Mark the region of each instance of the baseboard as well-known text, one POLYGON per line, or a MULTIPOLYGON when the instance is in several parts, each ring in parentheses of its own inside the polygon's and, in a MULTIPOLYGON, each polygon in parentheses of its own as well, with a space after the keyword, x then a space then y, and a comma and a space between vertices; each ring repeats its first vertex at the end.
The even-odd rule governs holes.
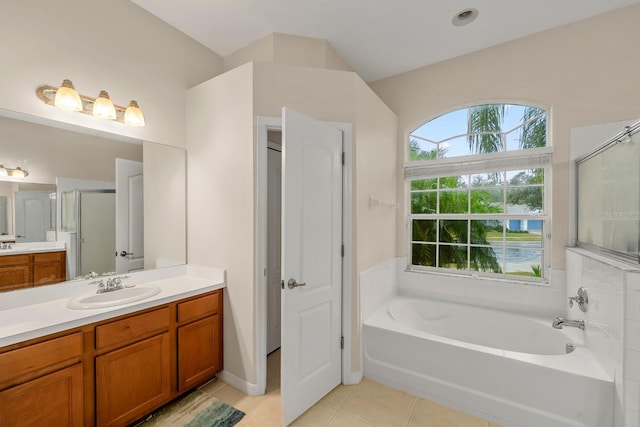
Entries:
POLYGON ((363 377, 363 370, 353 372, 349 373, 344 373, 343 376, 343 384, 348 385, 352 385, 359 384, 361 381, 363 377))
POLYGON ((252 384, 241 378, 223 369, 218 375, 221 380, 237 389, 247 395, 255 396, 264 394, 264 391, 259 391, 257 384, 252 384))

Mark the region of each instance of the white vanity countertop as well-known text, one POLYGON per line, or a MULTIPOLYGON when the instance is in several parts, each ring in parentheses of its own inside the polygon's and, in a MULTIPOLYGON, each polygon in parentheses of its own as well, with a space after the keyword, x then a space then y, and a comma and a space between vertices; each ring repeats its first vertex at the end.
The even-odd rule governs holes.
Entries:
POLYGON ((0 256, 21 254, 63 251, 67 250, 63 242, 35 242, 33 243, 11 243, 11 249, 0 249, 0 256))
MULTIPOLYGON (((0 308, 0 347, 13 344, 130 313, 226 287, 226 278, 224 270, 186 266, 182 268, 156 269, 161 272, 151 276, 152 280, 139 281, 135 279, 149 278, 149 274, 139 273, 138 278, 135 273, 131 274, 123 283, 144 286, 158 286, 161 292, 144 300, 116 306, 96 309, 69 309, 66 304, 75 296, 95 293, 98 285, 86 285, 87 281, 57 285, 58 289, 64 289, 62 299, 59 294, 52 298, 52 291, 48 297, 33 298, 33 303, 25 303, 23 293, 17 299, 14 292, 13 300, 16 302, 12 306, 0 308)), ((26 294, 26 299, 34 295, 38 289, 26 294)))

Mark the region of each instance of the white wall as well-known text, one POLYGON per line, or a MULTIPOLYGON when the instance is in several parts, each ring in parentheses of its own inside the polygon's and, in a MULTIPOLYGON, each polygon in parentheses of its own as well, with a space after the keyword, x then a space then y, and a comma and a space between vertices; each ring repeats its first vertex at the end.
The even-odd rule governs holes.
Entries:
POLYGON ((0 108, 52 119, 149 141, 185 147, 185 90, 220 73, 223 61, 221 57, 127 0, 94 1, 72 0, 3 0, 0 13, 0 94, 0 108), (35 95, 36 88, 42 85, 58 86, 64 78, 71 79, 80 93, 94 98, 100 90, 107 90, 115 104, 126 106, 131 99, 136 99, 145 115, 147 125, 143 128, 133 128, 120 124, 58 109, 44 104, 35 95))

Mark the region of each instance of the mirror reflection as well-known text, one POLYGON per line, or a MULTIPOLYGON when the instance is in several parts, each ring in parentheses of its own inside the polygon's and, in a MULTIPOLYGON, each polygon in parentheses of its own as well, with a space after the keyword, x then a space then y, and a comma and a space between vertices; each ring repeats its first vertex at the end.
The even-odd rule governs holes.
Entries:
POLYGON ((0 116, 0 164, 29 171, 26 177, 0 176, 0 291, 51 283, 98 274, 119 273, 182 264, 186 261, 185 226, 185 153, 183 149, 67 126, 65 130, 56 123, 33 123, 28 116, 15 118, 0 116), (56 259, 56 266, 44 266, 49 258, 56 259), (48 277, 35 280, 35 270, 48 277), (145 255, 145 241, 151 249, 145 255), (160 212, 155 218, 150 215, 154 212, 160 212))

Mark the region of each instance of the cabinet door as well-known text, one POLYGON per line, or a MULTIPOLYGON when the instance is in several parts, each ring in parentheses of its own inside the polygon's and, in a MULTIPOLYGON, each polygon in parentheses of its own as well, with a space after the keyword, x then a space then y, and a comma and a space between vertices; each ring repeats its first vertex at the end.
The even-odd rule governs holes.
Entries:
POLYGON ((83 377, 82 364, 78 364, 6 390, 0 393, 0 426, 20 427, 25 426, 68 426, 81 427, 83 423, 83 377))
POLYGON ((33 278, 34 286, 44 285, 58 283, 66 280, 66 259, 65 252, 52 252, 48 253, 39 253, 34 255, 33 278))
POLYGON ((137 419, 152 411, 169 400, 171 394, 170 365, 170 344, 169 333, 164 333, 101 356, 96 357, 96 398, 97 426, 124 425, 137 419))
POLYGON ((222 353, 220 315, 214 315, 178 328, 178 373, 179 391, 184 391, 219 372, 222 368, 222 353))
POLYGON ((0 267, 0 291, 6 291, 11 290, 31 287, 31 265, 15 265, 13 266, 0 267))

